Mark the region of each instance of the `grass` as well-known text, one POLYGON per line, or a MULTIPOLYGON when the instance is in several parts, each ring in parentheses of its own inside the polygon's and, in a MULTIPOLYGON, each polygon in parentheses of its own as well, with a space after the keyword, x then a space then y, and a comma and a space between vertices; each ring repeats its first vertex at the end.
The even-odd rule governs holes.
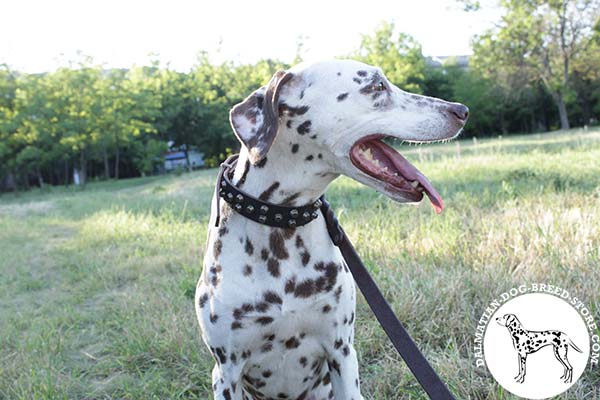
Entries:
MULTIPOLYGON (((210 398, 211 359, 201 343, 193 306, 193 293, 200 270, 215 169, 177 176, 166 176, 89 184, 85 190, 59 188, 0 196, 0 398, 13 399, 145 399, 210 398)), ((427 174, 445 198, 447 210, 436 217, 428 204, 401 206, 345 177, 336 181, 327 193, 350 237, 406 327, 459 399, 514 399, 500 388, 486 371, 474 368, 472 342, 477 322, 487 303, 506 289, 522 283, 543 282, 563 286, 584 299, 598 320, 600 308, 600 130, 589 130, 403 148, 403 152, 427 174)), ((358 305, 357 342, 365 399, 425 399, 423 392, 393 349, 361 298, 358 305)), ((600 399, 600 370, 589 370, 561 399, 600 399)))

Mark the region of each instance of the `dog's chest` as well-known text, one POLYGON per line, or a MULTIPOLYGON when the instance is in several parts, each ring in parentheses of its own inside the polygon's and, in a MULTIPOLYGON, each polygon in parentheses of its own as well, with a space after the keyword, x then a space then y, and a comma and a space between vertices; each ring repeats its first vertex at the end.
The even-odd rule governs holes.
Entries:
POLYGON ((221 359, 229 363, 233 359, 242 364, 247 385, 262 387, 262 392, 300 394, 318 380, 323 380, 327 369, 323 367, 326 357, 324 347, 328 344, 342 343, 352 345, 355 296, 353 279, 338 250, 331 242, 322 221, 317 220, 305 227, 292 230, 277 229, 249 224, 234 214, 228 216, 220 227, 211 229, 198 301, 204 339, 210 347, 223 355, 221 359))

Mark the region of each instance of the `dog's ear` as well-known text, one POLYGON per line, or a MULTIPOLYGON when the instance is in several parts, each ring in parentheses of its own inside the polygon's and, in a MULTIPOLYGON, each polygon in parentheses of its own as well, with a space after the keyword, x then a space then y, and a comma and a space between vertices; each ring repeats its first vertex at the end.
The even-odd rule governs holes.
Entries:
POLYGON ((264 158, 271 146, 276 136, 279 126, 279 96, 282 86, 293 77, 293 74, 285 71, 277 71, 266 86, 255 91, 242 102, 234 106, 230 112, 230 122, 236 136, 248 150, 250 161, 255 164, 264 158))

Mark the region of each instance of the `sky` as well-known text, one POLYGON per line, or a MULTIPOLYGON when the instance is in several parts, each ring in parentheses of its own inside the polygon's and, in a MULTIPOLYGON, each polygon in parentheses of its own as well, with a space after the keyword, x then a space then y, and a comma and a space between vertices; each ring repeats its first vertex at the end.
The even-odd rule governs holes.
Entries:
POLYGON ((94 62, 109 68, 120 68, 148 64, 151 55, 176 70, 188 71, 193 65, 200 50, 208 51, 212 61, 253 62, 262 58, 276 58, 289 63, 295 56, 298 37, 303 36, 304 59, 315 60, 348 54, 359 46, 361 34, 371 34, 381 21, 394 21, 398 30, 413 35, 422 46, 424 54, 434 56, 471 54, 470 41, 472 36, 489 28, 497 17, 493 11, 481 11, 476 14, 463 12, 456 0, 364 0, 360 1, 296 0, 263 1, 215 0, 208 1, 174 0, 165 1, 109 0, 3 0, 0 4, 0 61, 17 70, 29 73, 51 71, 75 58, 78 51, 93 57, 94 62))

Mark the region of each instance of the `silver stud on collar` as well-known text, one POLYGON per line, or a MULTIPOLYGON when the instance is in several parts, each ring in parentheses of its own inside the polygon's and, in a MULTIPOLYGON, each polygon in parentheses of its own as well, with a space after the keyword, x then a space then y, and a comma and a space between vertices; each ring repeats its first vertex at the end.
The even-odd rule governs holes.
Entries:
POLYGON ((281 222, 283 218, 282 214, 278 213, 276 215, 275 213, 274 220, 277 222, 281 222))
POLYGON ((268 212, 269 208, 268 206, 264 205, 262 205, 259 210, 261 214, 266 214, 268 212))
POLYGON ((312 215, 308 212, 304 212, 302 216, 305 220, 309 220, 311 216, 312 215))
POLYGON ((293 218, 296 218, 297 217, 299 213, 297 209, 292 209, 290 212, 290 216, 293 218))
POLYGON ((239 194, 237 194, 236 199, 237 202, 242 202, 244 199, 243 195, 239 194))
POLYGON ((259 222, 264 223, 267 221, 267 217, 264 215, 260 215, 258 219, 259 219, 259 222))
POLYGON ((247 205, 246 207, 246 211, 249 213, 253 213, 255 209, 253 205, 247 205))
POLYGON ((294 219, 290 219, 288 222, 288 226, 292 227, 292 228, 296 226, 296 220, 294 219))
POLYGON ((238 203, 237 205, 236 203, 234 207, 236 211, 240 212, 242 209, 242 205, 238 203))

